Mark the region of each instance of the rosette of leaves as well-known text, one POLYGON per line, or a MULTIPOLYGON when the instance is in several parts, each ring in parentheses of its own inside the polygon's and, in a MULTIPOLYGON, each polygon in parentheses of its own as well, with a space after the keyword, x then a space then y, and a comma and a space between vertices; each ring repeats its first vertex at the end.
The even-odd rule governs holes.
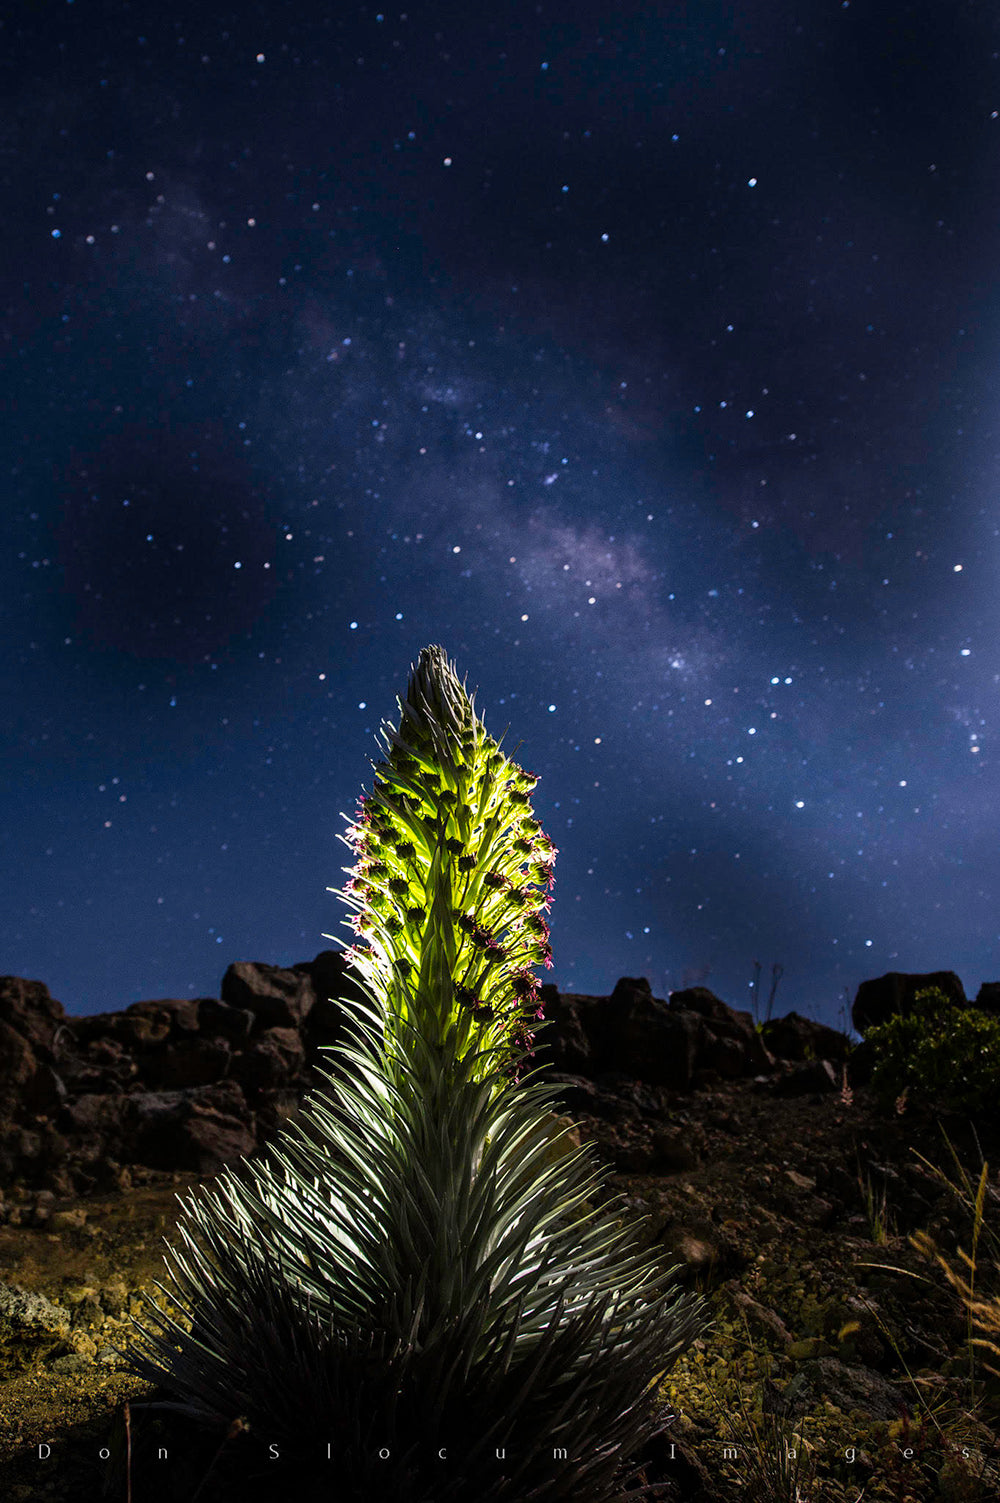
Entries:
MULTIPOLYGON (((354 1009, 351 1042, 335 1045, 343 1069, 310 1096, 263 1157, 244 1161, 186 1200, 161 1293, 174 1303, 137 1331, 131 1365, 169 1393, 183 1414, 229 1437, 239 1497, 273 1496, 280 1467, 305 1497, 433 1503, 581 1503, 621 1498, 626 1460, 663 1426, 656 1383, 705 1326, 704 1301, 683 1289, 611 1203, 595 1213, 588 1202, 606 1176, 587 1146, 552 1156, 556 1088, 517 1074, 531 1046, 524 1012, 537 1006, 529 966, 547 958, 547 938, 536 922, 547 905, 553 852, 525 803, 529 779, 491 742, 441 648, 428 648, 413 671, 399 726, 384 729, 388 754, 350 838, 358 859, 345 894, 366 947, 351 950, 366 996, 354 1009)), ((220 1472, 212 1496, 227 1496, 220 1472)))

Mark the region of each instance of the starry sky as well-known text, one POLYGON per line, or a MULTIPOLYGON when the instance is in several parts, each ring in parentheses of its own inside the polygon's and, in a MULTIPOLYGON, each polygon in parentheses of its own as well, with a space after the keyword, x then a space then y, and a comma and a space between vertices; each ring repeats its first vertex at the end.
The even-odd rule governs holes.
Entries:
POLYGON ((289 965, 353 938, 336 897, 351 855, 338 838, 379 753, 374 739, 422 646, 439 641, 467 678, 490 730, 540 778, 534 810, 557 847, 550 980, 566 991, 607 994, 621 975, 648 977, 657 996, 695 982, 750 1010, 758 960, 761 1016, 778 965, 775 1015, 794 1009, 836 1025, 861 980, 888 970, 956 969, 970 995, 1000 975, 999 695, 1000 17, 994 4, 817 0, 412 3, 406 12, 361 5, 17 1, 0 22, 0 303, 2 730, 0 971, 43 980, 72 1015, 119 1008, 141 998, 214 995, 234 959, 289 965))

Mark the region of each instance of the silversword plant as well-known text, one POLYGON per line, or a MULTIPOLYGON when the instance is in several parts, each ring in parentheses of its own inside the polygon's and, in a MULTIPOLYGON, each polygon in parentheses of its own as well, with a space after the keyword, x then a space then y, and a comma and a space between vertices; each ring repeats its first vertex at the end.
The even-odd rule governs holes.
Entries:
POLYGON ((582 1503, 621 1498, 626 1461, 661 1427, 656 1382, 704 1327, 704 1301, 683 1291, 611 1205, 595 1212, 589 1199, 605 1177, 590 1149, 553 1143, 557 1090, 524 1073, 540 1012, 533 966, 550 962, 547 923, 555 849, 534 818, 529 795, 537 779, 517 766, 490 736, 442 648, 428 647, 413 670, 398 725, 382 726, 386 755, 346 837, 356 859, 343 893, 358 940, 349 952, 366 998, 354 1007, 352 1042, 335 1046, 342 1069, 311 1094, 265 1155, 243 1161, 186 1200, 161 1291, 180 1313, 152 1306, 150 1323, 137 1327, 131 1365, 170 1394, 185 1416, 257 1445, 254 1464, 274 1497, 275 1460, 293 1468, 300 1496, 414 1503, 582 1503))

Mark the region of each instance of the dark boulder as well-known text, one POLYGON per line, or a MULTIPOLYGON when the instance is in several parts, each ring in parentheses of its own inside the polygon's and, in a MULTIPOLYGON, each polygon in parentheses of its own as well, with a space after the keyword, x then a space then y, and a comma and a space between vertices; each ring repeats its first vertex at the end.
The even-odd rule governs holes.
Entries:
POLYGON ((109 1165, 214 1173, 222 1164, 259 1147, 276 1124, 294 1112, 306 1091, 319 1082, 316 1065, 338 1066, 325 1046, 341 1038, 351 1006, 361 992, 344 955, 330 951, 290 969, 244 962, 228 967, 221 998, 141 1000, 120 1011, 68 1018, 42 984, 15 978, 0 979, 0 1179, 36 1188, 91 1190, 109 1165), (58 1127, 62 1147, 57 1155, 46 1136, 58 1127))
POLYGON ((230 965, 224 975, 221 987, 221 998, 226 1004, 253 1012, 258 1029, 300 1027, 315 1004, 316 996, 309 973, 262 963, 241 961, 230 965))
POLYGON ((0 1114, 5 1114, 27 1098, 32 1089, 38 1067, 34 1052, 27 1038, 8 1022, 0 1020, 0 1114))
POLYGON ((661 1088, 616 1072, 607 1072, 595 1077, 554 1074, 551 1079, 559 1084, 564 1094, 561 1098, 565 1104, 581 1112, 610 1121, 621 1122, 636 1120, 650 1121, 668 1118, 670 1114, 669 1093, 661 1088))
POLYGON ((228 1041, 220 1038, 199 1038, 195 1037, 171 1044, 157 1057, 154 1068, 148 1072, 147 1079, 158 1089, 181 1088, 211 1084, 223 1080, 229 1073, 233 1057, 228 1041))
POLYGON ((232 1059, 232 1078, 245 1086, 256 1087, 286 1085, 300 1072, 304 1063, 305 1051, 300 1034, 293 1028, 274 1027, 252 1042, 232 1059))
POLYGON ((143 1073, 149 1057, 148 1051, 132 1043, 130 1049, 127 1037, 112 1036, 90 1038, 75 1056, 67 1054, 62 1064, 63 1075, 70 1092, 124 1090, 143 1073))
POLYGON ((853 1047, 848 1061, 849 1081, 851 1086, 868 1086, 871 1081, 877 1057, 874 1046, 871 1042, 863 1041, 853 1047))
POLYGON ((736 1011, 703 987, 672 993, 668 1002, 654 997, 647 978, 621 978, 608 998, 558 993, 554 987, 543 986, 541 995, 546 1021, 539 1031, 538 1051, 543 1068, 567 1074, 597 1077, 612 1072, 655 1086, 686 1092, 722 1079, 738 1079, 772 1071, 775 1063, 755 1029, 749 1013, 736 1011))
POLYGON ((37 1064, 36 1071, 25 1100, 28 1110, 37 1116, 55 1116, 68 1097, 68 1088, 62 1076, 48 1063, 42 1062, 37 1064))
POLYGON ((123 1162, 140 1163, 167 1170, 180 1170, 210 1175, 257 1147, 253 1116, 237 1083, 229 1081, 215 1085, 184 1090, 143 1093, 126 1098, 125 1117, 127 1132, 121 1155, 123 1162))
POLYGON ((233 1006, 213 998, 204 998, 198 1002, 198 1017, 200 1032, 207 1037, 223 1037, 236 1046, 248 1039, 254 1025, 254 1014, 250 1009, 233 1006))
POLYGON ((976 997, 974 1006, 978 1009, 995 1017, 1000 1017, 1000 982, 988 982, 982 984, 976 997))
POLYGON ((762 1027, 762 1037, 769 1052, 778 1058, 795 1061, 828 1060, 839 1062, 846 1060, 850 1052, 850 1042, 844 1034, 820 1022, 803 1017, 793 1011, 785 1016, 768 1022, 762 1027))
POLYGON ((127 1102, 132 1099, 118 1093, 108 1094, 90 1093, 66 1104, 60 1116, 59 1127, 64 1133, 77 1137, 101 1138, 102 1144, 113 1139, 117 1142, 123 1136, 127 1102))
POLYGON ((634 1107, 623 1100, 615 1090, 587 1076, 559 1072, 551 1075, 550 1082, 559 1086, 559 1105, 577 1114, 584 1114, 613 1122, 621 1122, 634 1115, 634 1107))
POLYGON ((47 1112, 55 1104, 53 1068, 56 1059, 55 1041, 66 1020, 63 1006, 52 997, 43 983, 14 976, 0 977, 0 1119, 23 1112, 32 1113, 47 1112))
POLYGON ((650 1162, 645 1172, 659 1174, 671 1174, 697 1169, 700 1162, 699 1156, 693 1145, 689 1135, 675 1128, 665 1128, 655 1131, 652 1138, 650 1162))
POLYGON ((890 972, 881 977, 863 981, 859 987, 852 1008, 852 1020, 855 1030, 863 1036, 873 1026, 882 1024, 895 1015, 907 1017, 913 1009, 916 992, 931 987, 938 987, 955 1008, 966 1008, 968 1004, 961 981, 951 970, 931 973, 908 973, 890 972))
POLYGON ((295 963, 291 969, 295 972, 307 975, 311 982, 317 1000, 333 1000, 340 1003, 366 999, 367 994, 363 980, 352 967, 346 951, 323 950, 311 961, 295 963))
POLYGON ((815 1392, 823 1396, 845 1414, 861 1414, 869 1418, 885 1422, 896 1420, 906 1412, 907 1395, 877 1372, 865 1367, 847 1364, 836 1358, 823 1356, 802 1362, 801 1371, 815 1392))
POLYGON ((680 1091, 690 1090, 705 1030, 696 1013, 672 1010, 665 1001, 653 997, 647 979, 621 978, 605 1006, 609 1034, 605 1067, 639 1079, 680 1091))
MULTIPOLYGON (((94 1044, 99 1040, 114 1040, 118 1046, 128 1052, 155 1048, 165 1043, 172 1032, 172 1013, 157 1002, 149 1011, 127 1009, 119 1012, 106 1012, 68 1020, 68 1026, 77 1045, 86 1047, 94 1044)), ((132 1004, 134 1008, 141 1009, 143 1004, 132 1004)))
POLYGON ((125 1009, 127 1017, 151 1020, 152 1036, 157 1040, 198 1033, 199 1025, 199 1002, 195 999, 160 999, 133 1003, 125 1009))
POLYGON ((323 1070, 341 1076, 347 1068, 339 1055, 330 1052, 333 1046, 352 1043, 356 1032, 352 1020, 357 1019, 359 1001, 371 1005, 363 980, 351 966, 346 952, 327 950, 319 953, 313 961, 297 963, 291 969, 310 980, 316 1000, 305 1019, 303 1034, 309 1066, 318 1064, 323 1070))
POLYGON ((560 994, 553 985, 542 986, 540 999, 544 1010, 545 1020, 536 1033, 536 1048, 540 1060, 548 1061, 553 1069, 570 1074, 589 1073, 601 1068, 601 1059, 597 1056, 598 1044, 596 1021, 590 1006, 596 999, 570 994, 560 994))
POLYGON ((44 983, 13 976, 1 976, 0 981, 0 1020, 22 1036, 36 1053, 51 1058, 56 1033, 67 1022, 63 1005, 52 998, 44 983))
MULTIPOLYGON (((730 1035, 745 1024, 752 1032, 753 1026, 751 1015, 747 1012, 738 1013, 706 987, 695 986, 676 990, 670 992, 668 1004, 671 1009, 693 1012, 704 1018, 709 1025, 714 1027, 717 1034, 730 1035)), ((644 984, 649 991, 648 982, 635 984, 644 984)))
POLYGON ((772 1070, 775 1062, 756 1029, 750 1012, 734 1010, 708 989, 698 986, 671 992, 668 1005, 671 1010, 697 1014, 704 1021, 698 1069, 709 1071, 721 1079, 736 1079, 772 1070))
POLYGON ((702 1063, 698 1073, 704 1072, 703 1078, 726 1079, 733 1080, 742 1078, 748 1073, 746 1046, 732 1037, 717 1037, 709 1032, 704 1039, 701 1054, 702 1063))

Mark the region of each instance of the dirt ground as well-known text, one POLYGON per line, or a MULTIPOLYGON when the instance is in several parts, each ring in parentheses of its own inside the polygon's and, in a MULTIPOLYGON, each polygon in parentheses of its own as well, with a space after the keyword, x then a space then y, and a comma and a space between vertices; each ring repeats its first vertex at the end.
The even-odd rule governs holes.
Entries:
POLYGON ((199 1182, 190 1176, 158 1175, 154 1183, 123 1192, 79 1198, 53 1208, 55 1216, 70 1208, 77 1225, 0 1226, 0 1284, 40 1293, 70 1315, 69 1327, 0 1332, 0 1497, 13 1503, 49 1497, 69 1497, 78 1485, 89 1496, 100 1497, 113 1469, 101 1452, 120 1446, 125 1402, 139 1403, 152 1397, 152 1388, 124 1369, 111 1347, 128 1332, 128 1314, 138 1315, 144 1307, 137 1294, 163 1275, 162 1243, 181 1211, 175 1195, 199 1182))
MULTIPOLYGON (((969 1215, 916 1157, 915 1149, 955 1176, 938 1120, 879 1116, 863 1090, 849 1103, 834 1095, 770 1101, 740 1081, 688 1099, 673 1112, 667 1128, 679 1166, 657 1175, 617 1172, 608 1183, 647 1224, 649 1236, 711 1302, 714 1325, 669 1373, 662 1395, 681 1411, 675 1434, 684 1469, 663 1464, 653 1497, 676 1503, 718 1503, 748 1495, 720 1458, 734 1424, 746 1430, 744 1402, 758 1427, 793 1426, 818 1461, 821 1482, 802 1498, 840 1503, 864 1462, 865 1500, 976 1502, 1000 1496, 1000 1386, 968 1373, 967 1320, 943 1278, 914 1252, 907 1234, 928 1226, 951 1253, 970 1242, 969 1215), (875 1418, 820 1382, 849 1371, 864 1378, 863 1404, 891 1391, 905 1398, 906 1416, 875 1418), (942 1492, 941 1479, 963 1444, 981 1459, 976 1477, 962 1473, 959 1491, 942 1492), (919 1433, 924 1449, 902 1465, 905 1438, 919 1433), (845 1446, 859 1445, 858 1466, 842 1464, 845 1446)), ((0 1303, 0 1499, 7 1503, 54 1499, 85 1503, 160 1503, 149 1485, 130 1492, 128 1476, 160 1421, 141 1408, 155 1391, 127 1371, 113 1349, 145 1307, 139 1293, 163 1276, 162 1243, 181 1211, 176 1196, 199 1182, 188 1176, 151 1175, 147 1184, 54 1206, 45 1225, 0 1225, 0 1297, 16 1287, 52 1302, 38 1319, 7 1321, 0 1303)), ((605 1161, 641 1159, 648 1125, 638 1120, 622 1126, 580 1116, 580 1134, 595 1143, 605 1161)), ((1000 1127, 983 1143, 953 1122, 948 1130, 974 1180, 980 1169, 979 1147, 993 1166, 984 1209, 995 1230, 1000 1219, 1000 1127)), ((169 1497, 191 1503, 215 1452, 188 1457, 188 1482, 174 1485, 169 1497)), ((984 1294, 999 1282, 984 1266, 984 1294)), ((198 1503, 215 1503, 211 1483, 198 1503)))

